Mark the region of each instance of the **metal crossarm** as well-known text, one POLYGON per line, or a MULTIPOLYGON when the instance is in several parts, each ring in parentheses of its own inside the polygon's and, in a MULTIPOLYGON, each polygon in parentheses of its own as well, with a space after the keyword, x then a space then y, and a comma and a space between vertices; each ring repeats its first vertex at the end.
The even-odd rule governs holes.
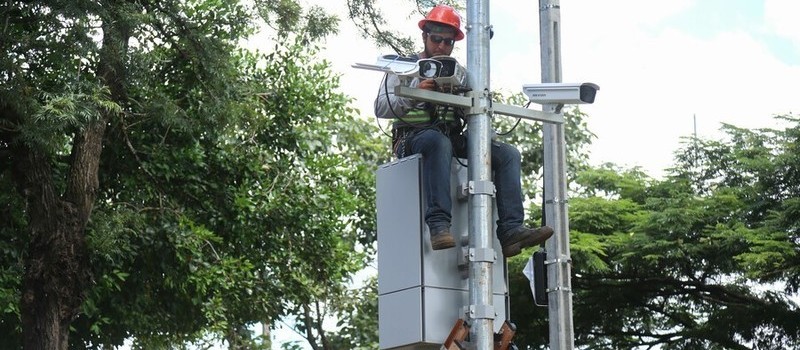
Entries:
MULTIPOLYGON (((456 107, 465 108, 476 108, 475 98, 470 96, 463 96, 440 92, 418 89, 400 85, 395 87, 395 95, 420 101, 429 102, 456 107)), ((563 115, 559 113, 547 112, 499 103, 492 103, 490 107, 486 107, 486 112, 542 122, 557 124, 563 124, 564 120, 563 115)))

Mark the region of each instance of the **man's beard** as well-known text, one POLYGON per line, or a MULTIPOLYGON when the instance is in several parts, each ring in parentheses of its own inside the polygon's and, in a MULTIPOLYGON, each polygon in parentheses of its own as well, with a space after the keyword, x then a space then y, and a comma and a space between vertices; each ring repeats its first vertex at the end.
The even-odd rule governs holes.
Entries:
POLYGON ((431 58, 437 56, 446 55, 444 54, 436 55, 431 52, 431 51, 426 48, 424 51, 426 58, 431 58))

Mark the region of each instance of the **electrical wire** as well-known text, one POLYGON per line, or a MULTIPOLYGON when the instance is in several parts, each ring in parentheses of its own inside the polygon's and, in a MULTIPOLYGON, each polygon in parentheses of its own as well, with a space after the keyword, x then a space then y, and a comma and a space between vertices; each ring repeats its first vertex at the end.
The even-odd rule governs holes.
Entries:
MULTIPOLYGON (((499 137, 500 136, 505 136, 509 134, 514 131, 521 121, 522 118, 517 118, 516 122, 515 123, 511 128, 509 131, 502 133, 497 133, 499 137)), ((528 108, 531 103, 529 100, 527 104, 525 104, 524 108, 528 108)))
MULTIPOLYGON (((441 114, 436 105, 429 111, 431 117, 430 124, 423 126, 419 126, 407 121, 401 116, 396 113, 388 96, 388 73, 384 76, 383 83, 383 93, 378 95, 383 95, 386 100, 392 115, 406 126, 413 128, 415 131, 427 129, 433 129, 442 132, 450 139, 450 129, 446 122, 438 117, 438 115, 446 116, 449 111, 450 106, 443 106, 444 109, 441 114), (438 127, 444 123, 444 130, 438 127)), ((461 129, 457 131, 459 135, 463 135, 463 133, 466 123, 461 116, 457 116, 454 110, 454 116, 459 119, 458 124, 461 129)), ((380 118, 376 116, 376 122, 382 133, 388 137, 393 138, 383 127, 380 123, 380 118)), ((461 162, 459 158, 455 153, 455 149, 452 150, 452 155, 460 165, 467 167, 467 165, 461 162)), ((460 93, 471 91, 471 89, 465 88, 459 88, 460 93)), ((455 89, 451 89, 451 93, 455 93, 455 89)))

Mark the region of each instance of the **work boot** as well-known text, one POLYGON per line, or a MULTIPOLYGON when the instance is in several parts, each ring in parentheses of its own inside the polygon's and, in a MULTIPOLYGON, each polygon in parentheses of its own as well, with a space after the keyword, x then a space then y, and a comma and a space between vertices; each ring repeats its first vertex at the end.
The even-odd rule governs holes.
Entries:
POLYGON ((455 241, 453 236, 450 231, 449 227, 442 227, 444 228, 431 229, 431 242, 433 250, 440 250, 455 247, 455 241))
POLYGON ((506 232, 498 237, 502 247, 503 255, 507 258, 509 258, 520 254, 522 249, 543 243, 545 241, 553 235, 553 229, 547 226, 543 226, 536 229, 531 229, 524 226, 520 226, 506 232))

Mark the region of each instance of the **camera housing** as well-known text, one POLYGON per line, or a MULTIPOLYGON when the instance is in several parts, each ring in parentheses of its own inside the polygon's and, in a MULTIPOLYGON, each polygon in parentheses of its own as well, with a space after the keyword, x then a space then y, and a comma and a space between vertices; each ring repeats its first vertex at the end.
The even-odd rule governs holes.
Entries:
POLYGON ((529 99, 532 102, 540 104, 590 104, 594 102, 596 93, 599 88, 597 84, 585 82, 587 83, 553 83, 523 84, 523 92, 529 99))
POLYGON ((397 55, 380 55, 375 64, 357 63, 351 67, 362 69, 372 70, 396 75, 400 77, 415 77, 418 73, 418 60, 397 55))
POLYGON ((462 87, 466 85, 466 69, 458 63, 456 59, 448 56, 435 56, 427 59, 420 59, 418 62, 418 76, 425 79, 434 79, 439 86, 446 89, 456 87, 462 87))
POLYGON ((459 64, 456 59, 448 56, 435 56, 430 58, 416 59, 395 55, 382 55, 378 57, 376 64, 357 63, 351 66, 355 68, 373 70, 396 75, 405 85, 412 79, 418 78, 427 79, 433 79, 443 89, 454 89, 466 87, 466 68, 459 64))

